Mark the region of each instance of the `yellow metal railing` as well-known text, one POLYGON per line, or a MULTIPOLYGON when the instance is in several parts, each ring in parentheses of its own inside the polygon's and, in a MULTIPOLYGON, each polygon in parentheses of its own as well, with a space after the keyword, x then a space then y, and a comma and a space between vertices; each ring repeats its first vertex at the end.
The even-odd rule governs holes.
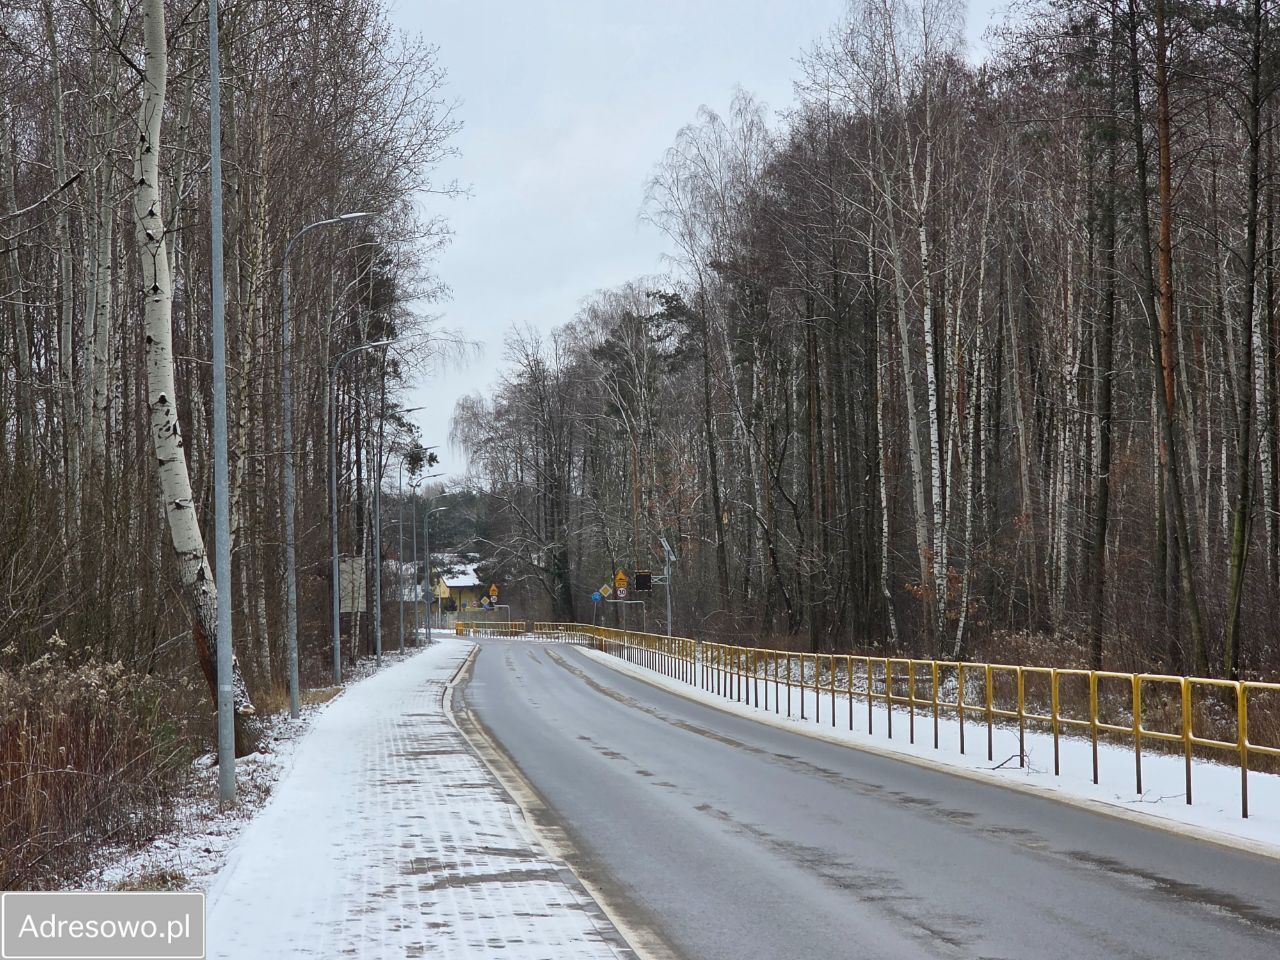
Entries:
POLYGON ((529 635, 545 642, 557 642, 587 644, 591 642, 591 638, 585 637, 570 625, 549 622, 505 621, 457 621, 454 626, 456 636, 500 636, 504 637, 529 635))
POLYGON ((855 701, 865 701, 867 733, 875 733, 875 704, 884 706, 887 737, 894 737, 895 708, 906 713, 908 740, 915 744, 918 720, 932 728, 933 748, 939 749, 942 716, 958 720, 960 753, 966 753, 968 729, 986 727, 987 761, 994 761, 994 729, 1017 727, 1020 766, 1027 764, 1026 739, 1029 728, 1051 733, 1055 775, 1061 775, 1061 738, 1071 735, 1089 739, 1092 748, 1092 782, 1099 783, 1099 743, 1105 738, 1132 743, 1136 792, 1142 794, 1144 744, 1159 743, 1184 757, 1186 804, 1192 804, 1192 771, 1196 750, 1228 754, 1241 772, 1241 816, 1249 817, 1248 778, 1251 757, 1280 758, 1280 744, 1262 744, 1249 739, 1248 706, 1265 695, 1280 700, 1280 683, 888 657, 801 653, 707 642, 579 624, 537 622, 532 632, 541 638, 580 643, 739 702, 791 716, 793 692, 798 692, 801 719, 806 719, 810 695, 815 708, 814 722, 836 725, 846 711, 848 729, 855 729, 855 701), (1197 725, 1196 706, 1211 700, 1234 716, 1234 739, 1208 735, 1197 725), (1173 719, 1160 726, 1143 711, 1148 707, 1174 712, 1173 719))
POLYGON ((526 621, 456 621, 455 626, 455 635, 460 636, 511 636, 522 635, 526 633, 526 621))

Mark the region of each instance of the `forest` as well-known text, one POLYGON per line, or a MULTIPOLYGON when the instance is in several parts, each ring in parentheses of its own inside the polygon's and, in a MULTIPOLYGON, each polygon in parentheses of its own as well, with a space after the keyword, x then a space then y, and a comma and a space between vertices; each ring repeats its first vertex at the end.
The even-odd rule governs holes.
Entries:
MULTIPOLYGON (((1017 8, 978 63, 962 48, 965 10, 947 0, 852 0, 845 17, 797 63, 794 102, 775 112, 741 89, 725 115, 703 107, 655 164, 642 215, 671 239, 670 270, 603 291, 584 291, 583 309, 547 335, 530 324, 513 330, 500 386, 458 404, 453 439, 471 458, 470 485, 491 499, 493 555, 545 617, 615 622, 617 610, 593 611, 590 596, 617 568, 661 570, 660 537, 679 555, 671 586, 676 634, 821 651, 862 651, 1228 677, 1275 675, 1280 655, 1271 627, 1280 613, 1280 479, 1278 475, 1277 54, 1273 3, 1154 0, 1042 0, 1017 8)), ((662 587, 651 594, 649 624, 662 631, 662 587)))
MULTIPOLYGON (((391 646, 413 517, 434 512, 432 548, 474 554, 522 619, 612 620, 590 597, 617 569, 662 571, 661 540, 674 547, 672 630, 681 635, 819 651, 862 651, 1242 678, 1276 676, 1280 650, 1268 627, 1280 616, 1280 301, 1277 227, 1280 52, 1269 1, 1036 0, 1015 9, 980 59, 964 48, 965 9, 947 0, 858 0, 797 60, 793 103, 763 105, 742 81, 727 112, 697 109, 637 192, 643 218, 669 242, 670 262, 615 289, 585 291, 577 316, 528 318, 509 333, 500 384, 457 405, 450 439, 419 436, 408 391, 468 346, 448 329, 437 256, 450 237, 444 202, 465 190, 441 177, 463 118, 435 46, 396 30, 383 0, 232 0, 219 5, 231 564, 230 584, 214 584, 210 73, 206 0, 0 0, 0 887, 56 885, 77 874, 96 845, 148 839, 172 821, 172 795, 212 740, 214 598, 220 585, 231 597, 239 752, 253 750, 260 719, 288 706, 287 542, 296 542, 298 646, 303 688, 330 684, 331 518, 339 552, 382 572, 381 597, 367 596, 391 646), (443 500, 440 459, 470 464, 443 500), (295 464, 296 511, 288 511, 286 460, 295 464)), ((349 664, 373 649, 373 616, 343 617, 340 657, 349 664)), ((661 585, 648 597, 650 629, 667 628, 661 585)), ((409 568, 411 588, 428 581, 425 558, 409 568)))
MULTIPOLYGON (((213 512, 208 4, 199 0, 0 0, 0 889, 49 883, 80 866, 93 843, 150 836, 166 822, 174 787, 210 741, 213 694, 213 512)), ((231 556, 238 751, 254 748, 254 721, 287 706, 282 380, 285 349, 292 359, 300 655, 304 687, 327 681, 329 568, 328 421, 337 450, 341 551, 369 556, 371 490, 403 460, 420 473, 427 461, 404 410, 403 392, 450 343, 436 310, 445 288, 432 263, 449 234, 439 201, 458 191, 436 177, 461 121, 435 47, 395 29, 382 0, 240 0, 221 4, 219 37, 231 556), (281 324, 287 295, 293 340, 286 348, 281 324), (309 225, 358 212, 358 217, 303 232, 309 225), (382 347, 337 359, 354 346, 378 342, 382 347), (286 252, 290 283, 281 291, 286 252)), ((346 653, 354 660, 368 625, 355 624, 346 653)))

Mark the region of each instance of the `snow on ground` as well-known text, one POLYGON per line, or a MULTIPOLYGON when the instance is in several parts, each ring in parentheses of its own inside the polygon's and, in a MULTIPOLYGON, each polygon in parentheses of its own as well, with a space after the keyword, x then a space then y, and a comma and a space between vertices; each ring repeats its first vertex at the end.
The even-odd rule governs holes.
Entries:
MULTIPOLYGON (((241 832, 266 802, 279 778, 291 765, 296 747, 317 715, 329 707, 332 702, 304 704, 296 721, 284 713, 265 717, 259 751, 236 761, 237 805, 221 811, 218 800, 216 754, 210 753, 196 759, 181 794, 176 799, 173 828, 141 848, 106 846, 95 854, 93 867, 66 888, 78 890, 109 890, 137 887, 194 890, 207 890, 241 832)), ((345 674, 348 686, 369 676, 378 669, 375 658, 365 658, 345 674)), ((384 666, 421 653, 422 647, 384 654, 384 666)))
POLYGON ((442 703, 446 687, 473 647, 471 642, 437 633, 441 640, 422 653, 355 685, 315 718, 269 803, 247 827, 207 894, 208 956, 213 960, 257 960, 264 957, 413 957, 602 958, 619 956, 612 929, 562 864, 550 858, 533 836, 522 814, 447 717, 442 703))
POLYGON ((1099 743, 1099 785, 1092 784, 1092 754, 1090 741, 1063 734, 1060 740, 1061 777, 1053 774, 1053 734, 1028 727, 1026 734, 1026 768, 1018 768, 1018 730, 997 726, 993 731, 993 760, 987 761, 987 726, 971 717, 965 722, 966 750, 959 753, 959 724, 955 719, 939 718, 939 748, 934 750, 932 711, 916 711, 914 744, 910 743, 907 708, 894 707, 892 740, 888 735, 888 711, 881 703, 872 707, 872 734, 868 734, 867 703, 854 697, 854 731, 849 730, 849 700, 837 690, 833 727, 830 695, 825 689, 820 698, 809 688, 802 704, 799 687, 792 686, 789 717, 786 684, 780 685, 781 703, 772 680, 768 681, 768 711, 764 710, 764 680, 760 681, 761 707, 743 704, 602 652, 587 649, 587 654, 619 670, 641 677, 679 694, 742 715, 793 728, 806 727, 823 736, 871 748, 916 757, 941 765, 981 772, 982 776, 1068 798, 1099 802, 1134 814, 1187 826, 1227 842, 1246 841, 1260 849, 1280 856, 1280 776, 1250 771, 1248 779, 1250 818, 1240 816, 1241 777, 1239 767, 1198 761, 1193 766, 1193 805, 1185 803, 1185 770, 1183 757, 1143 751, 1142 762, 1144 793, 1136 794, 1134 749, 1099 743))

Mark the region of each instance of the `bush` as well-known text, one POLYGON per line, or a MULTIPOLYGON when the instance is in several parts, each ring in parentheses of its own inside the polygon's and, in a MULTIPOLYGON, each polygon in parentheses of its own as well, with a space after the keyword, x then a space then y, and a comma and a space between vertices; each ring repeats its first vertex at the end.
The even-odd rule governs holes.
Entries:
POLYGON ((0 668, 0 889, 53 887, 60 879, 84 867, 92 850, 101 843, 126 844, 141 842, 163 829, 171 820, 171 796, 189 761, 187 734, 164 707, 164 687, 157 679, 129 672, 120 664, 91 660, 72 664, 63 641, 55 634, 45 655, 11 673, 0 668))

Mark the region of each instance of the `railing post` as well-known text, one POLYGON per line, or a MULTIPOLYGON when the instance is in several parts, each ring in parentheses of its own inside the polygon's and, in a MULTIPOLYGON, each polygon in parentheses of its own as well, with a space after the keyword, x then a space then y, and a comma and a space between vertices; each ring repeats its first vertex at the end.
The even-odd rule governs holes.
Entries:
POLYGON ((1060 699, 1059 688, 1059 676, 1056 669, 1051 669, 1050 675, 1051 681, 1051 719, 1054 756, 1054 770, 1055 776, 1060 776, 1060 751, 1059 710, 1060 699))
POLYGON ((935 750, 939 749, 939 677, 938 664, 935 659, 931 664, 932 698, 934 738, 934 746, 935 750))
POLYGON ((915 662, 912 658, 907 661, 908 685, 909 725, 909 743, 914 745, 915 672, 915 662))
POLYGON ((988 762, 994 762, 993 739, 993 673, 991 664, 985 664, 986 714, 988 741, 988 762))
POLYGON ((1248 746, 1247 687, 1243 682, 1237 681, 1236 685, 1237 695, 1237 711, 1238 719, 1237 726, 1239 757, 1241 773, 1241 800, 1242 818, 1247 819, 1249 815, 1248 798, 1248 746))
POLYGON ((831 700, 831 724, 833 728, 836 726, 836 658, 834 654, 828 654, 830 692, 831 700))
POLYGON ((885 690, 887 713, 887 736, 891 741, 893 736, 892 728, 893 712, 892 675, 892 662, 890 658, 885 658, 885 690))
POLYGON ((806 714, 806 692, 807 684, 805 654, 801 652, 800 657, 800 694, 801 720, 807 719, 806 714))
POLYGON ((854 728, 854 696, 853 673, 853 659, 851 655, 846 655, 846 680, 849 704, 848 707, 849 729, 852 732, 854 728))
POLYGON ((1141 684, 1140 675, 1134 674, 1132 678, 1132 725, 1134 741, 1135 757, 1136 793, 1140 796, 1142 791, 1141 734, 1142 727, 1141 684))
POLYGON ((866 657, 865 660, 867 676, 867 704, 868 736, 872 735, 874 731, 873 708, 874 694, 873 671, 871 657, 866 657))
POLYGON ((1093 782, 1096 786, 1099 782, 1098 709, 1098 677, 1096 671, 1090 671, 1089 678, 1090 722, 1090 729, 1092 748, 1093 782))
POLYGON ((1191 684, 1189 678, 1183 677, 1181 681, 1181 692, 1182 730, 1184 747, 1185 765, 1185 793, 1187 806, 1192 804, 1192 767, 1193 755, 1191 710, 1192 706, 1191 684))
POLYGON ((1026 752, 1025 747, 1025 718, 1024 695, 1024 676, 1021 666, 1016 667, 1019 736, 1019 768, 1025 767, 1026 752))
POLYGON ((787 719, 791 719, 791 650, 787 650, 787 719))

